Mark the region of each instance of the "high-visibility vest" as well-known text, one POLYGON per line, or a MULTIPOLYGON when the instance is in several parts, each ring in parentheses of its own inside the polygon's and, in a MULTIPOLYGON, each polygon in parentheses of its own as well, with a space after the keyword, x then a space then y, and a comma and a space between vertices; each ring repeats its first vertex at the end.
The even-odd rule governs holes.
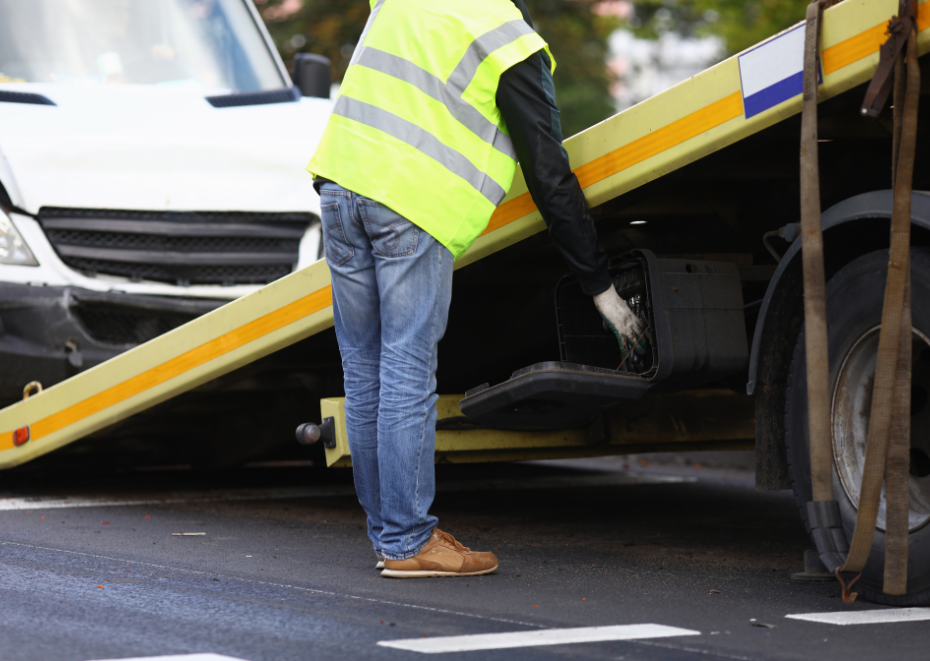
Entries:
POLYGON ((458 259, 485 230, 493 213, 511 186, 518 162, 495 99, 501 75, 511 67, 548 46, 529 26, 511 0, 371 0, 371 15, 345 75, 334 109, 308 170, 347 189, 385 205, 423 229, 448 248, 458 259))

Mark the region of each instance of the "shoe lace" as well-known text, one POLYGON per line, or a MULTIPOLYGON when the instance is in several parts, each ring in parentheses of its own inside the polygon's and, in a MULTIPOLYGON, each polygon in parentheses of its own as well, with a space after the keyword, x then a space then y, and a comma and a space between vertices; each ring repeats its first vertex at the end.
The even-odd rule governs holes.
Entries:
POLYGON ((462 550, 469 553, 471 548, 465 547, 450 534, 436 528, 433 535, 436 535, 442 540, 457 550, 462 550))

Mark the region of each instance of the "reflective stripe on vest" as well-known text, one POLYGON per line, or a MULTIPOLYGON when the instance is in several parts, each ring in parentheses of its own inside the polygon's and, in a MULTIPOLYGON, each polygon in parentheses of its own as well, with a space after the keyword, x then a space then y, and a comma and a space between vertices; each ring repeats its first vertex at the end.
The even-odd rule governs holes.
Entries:
POLYGON ((452 79, 447 83, 417 65, 402 58, 367 46, 361 54, 358 63, 362 66, 376 70, 411 84, 438 101, 446 105, 452 115, 482 140, 491 144, 511 158, 517 159, 510 138, 491 122, 474 107, 462 98, 463 88, 459 91, 452 83, 452 79))
MULTIPOLYGON (((490 53, 518 39, 534 32, 522 18, 504 24, 473 41, 446 83, 433 74, 413 63, 398 56, 370 47, 362 47, 356 64, 376 70, 413 85, 446 106, 454 117, 477 136, 516 161, 516 155, 509 137, 480 113, 476 108, 462 98, 481 65, 490 53)), ((497 202, 492 201, 496 206, 502 199, 502 195, 497 202)))
MULTIPOLYGON (((385 0, 376 0, 371 3, 371 12, 369 18, 366 22, 358 42, 358 46, 362 46, 364 44, 370 29, 384 4, 385 0)), ((356 48, 350 61, 349 67, 358 63, 357 62, 362 48, 356 48)))
POLYGON ((435 5, 432 0, 377 0, 345 77, 338 101, 308 170, 389 207, 415 223, 460 256, 484 230, 496 206, 504 199, 517 167, 515 152, 496 105, 496 93, 501 73, 547 45, 531 28, 510 0, 473 0, 464 4, 435 5))
POLYGON ((469 183, 496 207, 506 195, 506 191, 488 177, 459 152, 445 145, 437 138, 415 124, 394 114, 370 104, 347 97, 340 97, 334 109, 334 114, 348 118, 381 131, 404 142, 443 165, 447 169, 469 183))

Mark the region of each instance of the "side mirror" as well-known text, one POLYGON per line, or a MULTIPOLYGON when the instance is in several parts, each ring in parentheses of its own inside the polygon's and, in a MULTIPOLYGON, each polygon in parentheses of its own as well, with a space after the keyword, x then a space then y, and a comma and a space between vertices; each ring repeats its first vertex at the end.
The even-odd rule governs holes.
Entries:
POLYGON ((309 97, 330 98, 332 81, 331 64, 329 59, 321 55, 305 53, 295 55, 294 62, 294 72, 293 77, 295 85, 300 89, 302 96, 309 97))

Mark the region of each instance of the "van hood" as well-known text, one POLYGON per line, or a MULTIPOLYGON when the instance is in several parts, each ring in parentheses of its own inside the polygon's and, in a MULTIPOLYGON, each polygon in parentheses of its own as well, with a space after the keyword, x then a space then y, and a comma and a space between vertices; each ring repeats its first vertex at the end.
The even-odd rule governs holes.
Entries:
POLYGON ((305 168, 319 140, 332 107, 328 100, 306 98, 296 102, 222 108, 214 108, 205 98, 211 90, 149 86, 83 86, 31 84, 0 84, 0 91, 38 93, 52 100, 55 106, 0 102, 0 162, 15 181, 4 183, 22 208, 34 214, 42 207, 186 211, 307 211, 319 214, 319 201, 305 168))

